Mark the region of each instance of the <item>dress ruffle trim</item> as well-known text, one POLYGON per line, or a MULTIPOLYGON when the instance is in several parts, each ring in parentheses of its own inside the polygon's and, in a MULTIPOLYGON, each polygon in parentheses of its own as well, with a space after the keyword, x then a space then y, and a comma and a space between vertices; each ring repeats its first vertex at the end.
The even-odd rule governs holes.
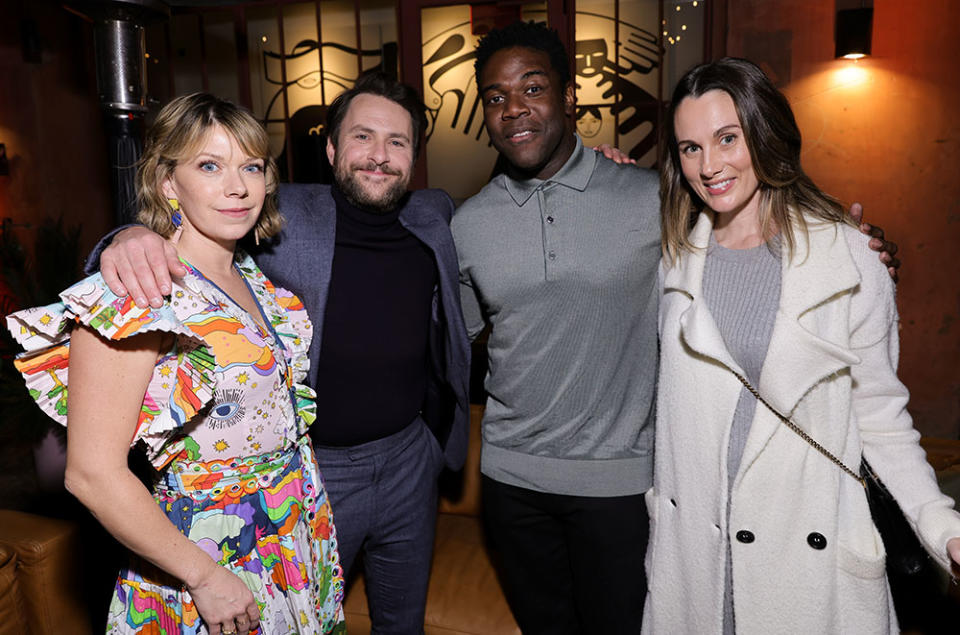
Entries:
MULTIPOLYGON (((116 340, 152 331, 174 333, 178 339, 172 351, 160 358, 147 387, 131 446, 141 440, 147 447, 151 462, 159 469, 180 454, 189 460, 196 451, 187 439, 171 440, 172 433, 186 424, 213 400, 218 362, 205 344, 204 334, 219 320, 235 320, 237 311, 228 297, 200 279, 201 274, 196 272, 174 281, 171 299, 158 309, 137 307, 129 297, 119 298, 111 292, 99 274, 93 275, 62 292, 60 303, 20 311, 7 316, 7 327, 25 350, 14 362, 24 378, 31 395, 42 410, 62 425, 66 425, 70 331, 77 322, 88 326, 107 339, 116 340)), ((273 286, 248 255, 238 251, 237 263, 274 331, 289 370, 286 374, 288 387, 293 393, 298 416, 297 435, 303 434, 316 417, 315 391, 302 383, 309 369, 308 353, 312 327, 302 303, 295 295, 273 286)), ((249 317, 243 312, 244 323, 256 330, 249 317)))
MULTIPOLYGON (((25 350, 13 363, 23 376, 30 393, 42 410, 59 423, 66 425, 70 332, 76 323, 88 326, 106 339, 117 340, 151 331, 174 332, 185 347, 195 348, 203 343, 202 339, 181 324, 168 304, 158 309, 137 307, 129 297, 119 298, 111 292, 98 273, 75 284, 60 294, 61 302, 41 307, 27 309, 7 315, 7 327, 25 350)), ((212 396, 211 379, 204 376, 203 369, 195 367, 192 358, 180 372, 185 376, 193 378, 194 385, 208 387, 207 402, 212 396)), ((144 411, 150 412, 156 402, 155 395, 149 389, 144 401, 144 411)))

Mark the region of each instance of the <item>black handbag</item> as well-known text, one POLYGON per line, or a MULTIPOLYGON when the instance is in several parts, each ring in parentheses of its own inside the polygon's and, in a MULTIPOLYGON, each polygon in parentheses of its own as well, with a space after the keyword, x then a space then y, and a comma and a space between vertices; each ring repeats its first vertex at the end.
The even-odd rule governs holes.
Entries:
POLYGON ((890 573, 916 581, 935 572, 935 565, 906 519, 899 505, 871 467, 865 458, 861 457, 860 474, 854 472, 789 419, 770 405, 746 379, 735 371, 731 371, 755 398, 775 415, 778 419, 815 449, 860 483, 864 488, 873 521, 879 532, 887 554, 887 569, 890 573))
POLYGON ((880 534, 887 554, 887 567, 889 571, 903 576, 920 577, 934 568, 934 563, 910 526, 897 502, 866 460, 862 458, 860 469, 861 478, 865 488, 872 519, 880 534))

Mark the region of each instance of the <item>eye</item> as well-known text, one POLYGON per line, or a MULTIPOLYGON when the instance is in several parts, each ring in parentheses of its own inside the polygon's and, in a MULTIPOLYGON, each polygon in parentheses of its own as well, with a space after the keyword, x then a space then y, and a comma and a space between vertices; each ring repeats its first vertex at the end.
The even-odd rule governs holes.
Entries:
POLYGON ((259 163, 255 163, 253 164, 249 164, 243 167, 243 171, 251 173, 261 173, 265 167, 259 163))
POLYGON ((494 95, 492 96, 487 98, 486 103, 491 104, 498 104, 502 102, 504 98, 500 95, 494 95))
POLYGON ((209 161, 203 161, 199 166, 200 170, 206 172, 213 172, 217 171, 219 166, 215 162, 209 161))
POLYGON ((362 141, 368 140, 369 136, 365 133, 358 133, 355 135, 355 139, 362 141))
POLYGON ((541 86, 537 85, 533 85, 533 86, 528 87, 526 92, 529 94, 536 94, 542 92, 543 88, 541 86))
POLYGON ((406 147, 406 143, 404 141, 397 139, 391 141, 391 144, 396 147, 401 148, 402 148, 406 147))
POLYGON ((683 146, 678 149, 682 155, 690 155, 694 153, 699 150, 699 146, 692 144, 688 144, 683 146))
POLYGON ((214 404, 210 409, 207 415, 208 424, 215 429, 230 427, 242 420, 245 413, 245 409, 243 403, 243 392, 235 389, 219 391, 214 395, 214 404))
POLYGON ((721 137, 720 141, 722 145, 729 145, 733 144, 736 140, 736 135, 732 134, 726 134, 721 137))

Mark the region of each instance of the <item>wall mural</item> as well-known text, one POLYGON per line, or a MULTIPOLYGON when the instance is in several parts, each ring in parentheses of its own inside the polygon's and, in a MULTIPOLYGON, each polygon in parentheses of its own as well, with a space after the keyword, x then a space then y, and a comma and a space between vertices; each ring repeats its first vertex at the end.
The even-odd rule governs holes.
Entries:
MULTIPOLYGON (((655 32, 658 0, 638 0, 629 12, 621 8, 619 21, 598 11, 577 11, 576 18, 577 39, 575 49, 578 131, 587 144, 614 143, 645 165, 653 165, 656 146, 657 93, 659 78, 659 38, 655 32), (652 14, 653 25, 643 26, 637 22, 649 22, 652 14), (619 28, 620 45, 614 48, 619 28)), ((458 201, 471 195, 490 179, 497 157, 484 132, 482 109, 473 74, 474 48, 479 38, 471 33, 469 5, 423 9, 422 46, 424 99, 428 112, 428 181, 432 187, 443 187, 458 201)), ((281 64, 286 63, 286 89, 310 93, 307 104, 290 113, 294 181, 314 181, 330 178, 323 148, 322 126, 326 111, 319 89, 321 80, 327 88, 324 96, 327 103, 357 80, 357 54, 364 58, 363 68, 397 69, 397 43, 392 41, 361 49, 333 42, 318 43, 315 39, 301 39, 285 54, 273 48, 260 47, 267 108, 260 115, 270 123, 283 120, 281 64), (318 49, 337 51, 345 63, 329 64, 326 57, 322 74, 318 62, 318 49)), ((280 152, 280 164, 285 167, 285 152, 280 152)), ((306 103, 302 95, 296 102, 306 103)))

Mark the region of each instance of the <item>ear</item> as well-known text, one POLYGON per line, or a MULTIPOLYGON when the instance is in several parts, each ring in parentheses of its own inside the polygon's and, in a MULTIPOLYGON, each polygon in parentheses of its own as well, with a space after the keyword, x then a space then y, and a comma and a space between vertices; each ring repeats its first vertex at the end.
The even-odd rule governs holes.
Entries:
POLYGON ((332 167, 335 162, 335 157, 336 151, 334 146, 329 136, 328 136, 326 144, 326 154, 329 162, 332 167))
POLYGON ((573 81, 569 81, 564 88, 562 99, 563 99, 564 112, 569 117, 573 117, 575 112, 575 89, 573 81))
POLYGON ((179 198, 173 185, 172 180, 172 175, 164 178, 161 182, 161 190, 165 198, 170 199, 174 199, 179 198))

